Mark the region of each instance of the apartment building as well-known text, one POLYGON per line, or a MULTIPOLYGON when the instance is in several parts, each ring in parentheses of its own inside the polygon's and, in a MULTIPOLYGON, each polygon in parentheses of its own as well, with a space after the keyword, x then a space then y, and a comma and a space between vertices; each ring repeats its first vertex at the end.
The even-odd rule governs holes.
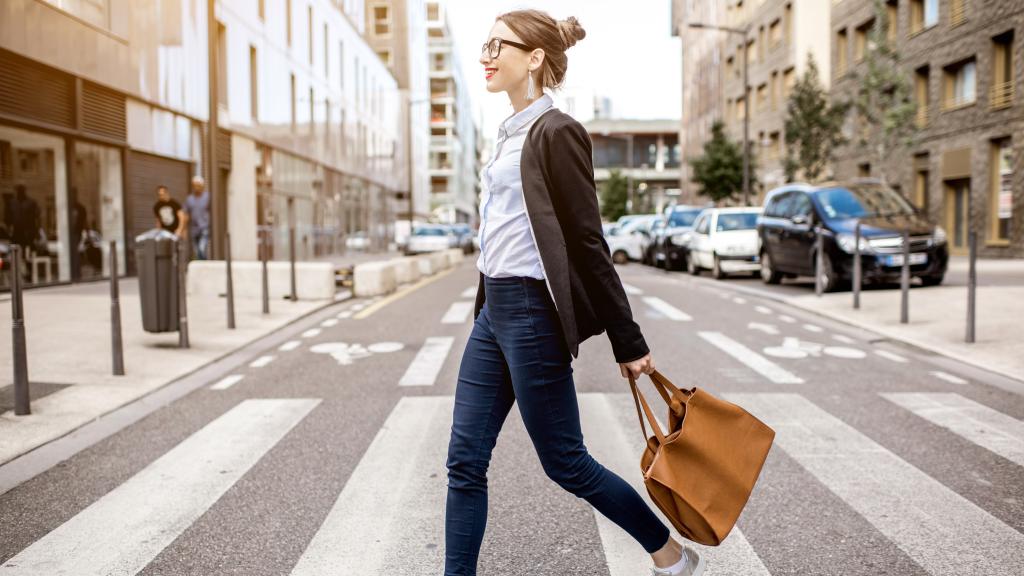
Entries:
POLYGON ((599 189, 609 178, 612 171, 617 170, 632 181, 632 212, 661 212, 664 207, 679 199, 679 188, 681 153, 677 120, 645 120, 596 118, 583 123, 593 143, 595 181, 599 189))
MULTIPOLYGON (((872 165, 872 156, 854 141, 838 153, 835 169, 838 177, 881 175, 946 229, 952 253, 967 252, 969 231, 977 232, 979 255, 993 257, 1024 257, 1024 47, 1024 4, 1016 0, 888 0, 884 3, 887 37, 898 52, 917 106, 916 133, 910 148, 893 155, 886 166, 872 165)), ((877 16, 872 0, 841 0, 834 2, 832 24, 835 75, 834 92, 852 94, 865 51, 870 50, 869 33, 877 16)))
POLYGON ((475 223, 477 218, 476 201, 476 188, 478 157, 476 147, 476 132, 467 84, 457 60, 457 50, 448 23, 446 7, 438 2, 426 2, 427 45, 429 62, 430 115, 430 146, 429 150, 430 210, 434 219, 443 223, 475 223))

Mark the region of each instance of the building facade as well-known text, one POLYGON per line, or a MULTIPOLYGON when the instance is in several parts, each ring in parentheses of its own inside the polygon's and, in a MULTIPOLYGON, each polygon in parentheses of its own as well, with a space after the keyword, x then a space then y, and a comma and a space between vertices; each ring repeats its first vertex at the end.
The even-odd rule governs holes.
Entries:
POLYGON ((679 198, 679 188, 681 151, 677 120, 634 120, 594 119, 583 124, 590 135, 593 145, 595 181, 599 189, 609 178, 613 170, 618 171, 630 181, 632 188, 628 199, 632 213, 650 213, 659 212, 679 198))
MULTIPOLYGON (((1015 0, 887 0, 884 4, 887 37, 896 50, 908 78, 916 106, 916 132, 908 149, 901 150, 882 166, 861 146, 851 128, 851 144, 838 152, 835 167, 837 178, 864 176, 883 177, 946 229, 952 253, 966 253, 969 231, 977 234, 979 255, 993 257, 1024 257, 1024 103, 1021 98, 1024 87, 1024 4, 1015 0)), ((865 52, 871 49, 868 33, 879 16, 871 0, 840 0, 834 3, 831 29, 835 68, 834 94, 853 94, 865 52)))
POLYGON ((343 251, 346 235, 361 231, 384 244, 392 218, 388 200, 401 190, 404 138, 399 121, 401 106, 396 82, 361 36, 362 2, 322 0, 264 0, 248 3, 216 2, 211 20, 206 2, 170 0, 144 5, 126 0, 100 0, 68 3, 55 0, 11 0, 0 5, 0 243, 25 247, 28 281, 42 284, 108 276, 109 241, 116 242, 120 270, 134 271, 134 236, 154 227, 155 187, 163 184, 179 202, 187 195, 191 176, 203 175, 213 187, 211 233, 217 257, 230 230, 234 258, 256 259, 258 226, 272 230, 274 258, 287 258, 288 228, 294 228, 299 258, 313 258, 343 251), (210 101, 217 102, 216 167, 208 166, 210 101), (211 51, 217 68, 210 75, 211 51), (211 95, 211 75, 217 88, 211 95))

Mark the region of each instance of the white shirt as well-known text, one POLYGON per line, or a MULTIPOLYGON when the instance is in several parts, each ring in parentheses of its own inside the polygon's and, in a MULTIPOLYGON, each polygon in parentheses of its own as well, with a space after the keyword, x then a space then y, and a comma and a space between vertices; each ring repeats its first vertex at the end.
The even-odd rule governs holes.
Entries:
POLYGON ((489 277, 525 276, 540 279, 545 278, 539 254, 525 207, 520 169, 521 152, 530 128, 537 118, 553 107, 553 101, 549 94, 544 94, 525 108, 506 119, 500 127, 492 158, 481 172, 482 190, 480 208, 479 242, 481 251, 477 261, 477 269, 489 277))

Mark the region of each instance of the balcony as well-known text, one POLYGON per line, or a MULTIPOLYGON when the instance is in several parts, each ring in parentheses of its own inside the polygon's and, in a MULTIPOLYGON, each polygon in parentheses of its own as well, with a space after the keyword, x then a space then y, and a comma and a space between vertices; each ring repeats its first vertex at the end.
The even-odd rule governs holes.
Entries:
POLYGON ((930 111, 927 104, 918 104, 915 116, 915 124, 920 129, 926 128, 930 122, 930 111))
POLYGON ((992 86, 989 97, 991 110, 995 110, 1009 107, 1012 103, 1014 95, 1014 85, 1012 81, 997 83, 992 86))

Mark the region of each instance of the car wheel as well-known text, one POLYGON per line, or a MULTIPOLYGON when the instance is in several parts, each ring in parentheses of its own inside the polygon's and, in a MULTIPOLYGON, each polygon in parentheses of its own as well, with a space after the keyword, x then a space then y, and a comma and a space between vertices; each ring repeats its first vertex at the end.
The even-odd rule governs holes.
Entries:
POLYGON ((686 264, 687 270, 691 275, 698 276, 700 273, 700 268, 698 265, 692 252, 689 252, 687 256, 686 264))
POLYGON ((944 274, 938 274, 940 275, 925 276, 921 277, 923 287, 924 286, 938 286, 943 282, 944 278, 944 274))
POLYGON ((760 256, 761 266, 759 274, 763 282, 767 284, 779 284, 782 278, 782 274, 775 270, 768 251, 764 250, 760 256))
POLYGON ((826 255, 822 259, 822 266, 818 273, 821 279, 822 291, 827 293, 836 291, 840 287, 840 282, 837 274, 836 274, 830 257, 826 255))
POLYGON ((713 255, 713 264, 712 273, 714 278, 720 280, 726 278, 727 274, 722 270, 720 260, 716 253, 716 255, 713 255))
POLYGON ((612 254, 612 258, 613 262, 617 264, 624 264, 628 262, 628 254, 623 250, 618 250, 612 254))

